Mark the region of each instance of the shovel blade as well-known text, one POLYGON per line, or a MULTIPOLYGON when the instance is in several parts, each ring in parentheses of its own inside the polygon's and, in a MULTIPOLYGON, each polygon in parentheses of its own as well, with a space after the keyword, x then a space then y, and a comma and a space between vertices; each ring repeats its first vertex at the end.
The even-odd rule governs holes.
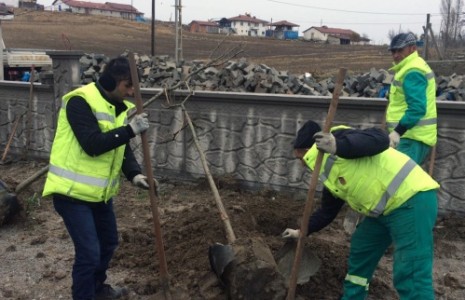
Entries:
MULTIPOLYGON (((303 284, 309 281, 310 277, 316 274, 319 269, 321 265, 321 261, 308 247, 304 247, 303 250, 297 278, 297 284, 303 284)), ((285 279, 288 285, 291 274, 297 247, 297 241, 287 241, 284 245, 278 252, 276 256, 277 260, 278 270, 285 279)))
POLYGON ((211 268, 217 276, 221 283, 225 286, 224 280, 222 276, 226 268, 234 259, 234 254, 233 249, 231 245, 224 245, 220 243, 216 243, 216 244, 209 247, 209 260, 211 268))

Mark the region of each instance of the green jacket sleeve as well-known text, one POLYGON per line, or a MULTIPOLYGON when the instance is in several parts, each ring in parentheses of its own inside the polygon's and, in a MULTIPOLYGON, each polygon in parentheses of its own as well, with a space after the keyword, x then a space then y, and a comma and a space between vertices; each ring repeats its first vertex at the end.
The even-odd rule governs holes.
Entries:
POLYGON ((395 130, 401 135, 407 130, 415 126, 419 121, 426 113, 427 102, 426 93, 428 83, 425 75, 420 72, 416 70, 412 70, 406 74, 403 84, 404 91, 407 105, 407 109, 404 115, 401 119, 398 126, 395 130))

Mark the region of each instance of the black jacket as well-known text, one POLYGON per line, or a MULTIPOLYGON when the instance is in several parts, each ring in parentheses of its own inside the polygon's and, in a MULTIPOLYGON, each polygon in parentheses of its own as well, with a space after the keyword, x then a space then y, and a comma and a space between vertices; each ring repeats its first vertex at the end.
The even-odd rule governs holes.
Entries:
MULTIPOLYGON (((129 145, 129 140, 135 136, 129 125, 123 126, 107 132, 102 132, 99 127, 98 122, 86 100, 79 96, 74 96, 68 102, 66 108, 67 117, 71 127, 82 149, 90 156, 97 156, 120 146, 126 144, 122 168, 123 173, 130 182, 136 175, 141 174, 141 169, 129 145)), ((126 104, 112 101, 108 98, 98 82, 97 87, 104 99, 114 106, 117 116, 127 109, 126 104)))

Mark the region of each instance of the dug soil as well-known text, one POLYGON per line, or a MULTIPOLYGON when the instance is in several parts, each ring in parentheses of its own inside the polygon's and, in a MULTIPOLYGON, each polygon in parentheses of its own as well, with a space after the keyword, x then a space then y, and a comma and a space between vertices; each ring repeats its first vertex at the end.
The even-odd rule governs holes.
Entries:
MULTIPOLYGON (((61 219, 54 210, 50 198, 40 198, 44 180, 43 176, 18 195, 23 208, 22 213, 0 229, 0 298, 24 300, 37 299, 70 299, 70 273, 73 262, 73 246, 61 219)), ((211 192, 206 181, 202 179, 188 183, 160 177, 161 188, 158 206, 171 288, 188 292, 190 299, 227 299, 227 295, 210 268, 207 248, 217 242, 227 244, 222 223, 211 192)), ((108 282, 114 285, 125 286, 130 290, 129 299, 153 299, 155 294, 160 291, 160 270, 150 203, 147 192, 138 190, 125 181, 115 203, 115 210, 119 226, 120 244, 111 263, 108 282)), ((250 191, 243 189, 232 179, 218 178, 216 182, 237 237, 257 238, 265 242, 275 256, 284 243, 279 234, 287 227, 297 228, 305 202, 305 193, 300 196, 275 192, 270 190, 250 191)), ((306 243, 321 260, 320 270, 305 284, 298 286, 296 295, 302 299, 338 299, 341 294, 349 247, 350 236, 343 231, 341 214, 330 226, 309 238, 306 243)), ((439 218, 435 231, 435 254, 434 275, 436 299, 465 299, 465 224, 461 218, 450 216, 439 218)), ((391 280, 393 256, 389 250, 382 260, 370 286, 370 299, 383 300, 398 299, 391 280)), ((0 165, 0 178, 12 189, 46 164, 44 163, 18 161, 7 165, 0 165)), ((252 299, 262 299, 258 293, 252 299)))

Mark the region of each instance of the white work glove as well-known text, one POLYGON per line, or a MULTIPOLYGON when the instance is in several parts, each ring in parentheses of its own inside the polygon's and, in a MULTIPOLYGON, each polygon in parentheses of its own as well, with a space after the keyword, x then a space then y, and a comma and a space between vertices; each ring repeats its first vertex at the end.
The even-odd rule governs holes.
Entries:
POLYGON ((133 131, 135 135, 137 135, 145 131, 149 128, 149 122, 147 117, 148 117, 147 113, 142 113, 134 116, 130 122, 129 125, 133 131))
POLYGON ((397 133, 394 129, 389 135, 390 143, 390 147, 395 148, 397 147, 400 141, 400 137, 399 133, 397 133))
POLYGON ((334 136, 330 133, 325 133, 321 131, 316 133, 313 137, 315 140, 316 145, 317 149, 318 149, 327 153, 334 154, 336 153, 336 141, 334 136))
POLYGON ((281 235, 282 238, 287 239, 298 239, 300 235, 300 231, 299 229, 295 229, 287 228, 281 235))
MULTIPOLYGON (((148 190, 149 189, 149 185, 147 180, 147 176, 146 176, 142 174, 137 174, 132 180, 133 185, 134 185, 140 188, 148 190)), ((158 182, 155 178, 153 178, 155 189, 158 192, 159 183, 158 182)))

